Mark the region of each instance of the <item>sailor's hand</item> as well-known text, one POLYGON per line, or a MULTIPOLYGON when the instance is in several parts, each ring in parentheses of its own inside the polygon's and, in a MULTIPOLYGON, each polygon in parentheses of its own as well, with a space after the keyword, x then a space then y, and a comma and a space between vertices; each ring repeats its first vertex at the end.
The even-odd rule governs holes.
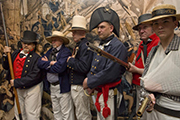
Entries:
POLYGON ((71 57, 72 59, 72 56, 69 56, 67 59, 67 63, 71 57))
POLYGON ((48 61, 48 58, 45 56, 40 59, 43 61, 48 61))
POLYGON ((146 110, 147 112, 151 112, 154 108, 155 102, 155 98, 154 94, 149 94, 149 96, 151 99, 151 103, 150 103, 148 108, 146 110))
POLYGON ((86 89, 88 88, 87 82, 88 78, 85 78, 83 82, 83 88, 86 89))
POLYGON ((90 96, 92 93, 93 93, 95 88, 92 89, 88 88, 87 87, 87 91, 90 96))
POLYGON ((4 49, 4 53, 6 54, 11 52, 11 47, 5 46, 4 49))
POLYGON ((14 79, 11 79, 10 82, 11 86, 14 86, 14 79))
POLYGON ((50 65, 54 65, 57 61, 52 61, 51 60, 50 65))

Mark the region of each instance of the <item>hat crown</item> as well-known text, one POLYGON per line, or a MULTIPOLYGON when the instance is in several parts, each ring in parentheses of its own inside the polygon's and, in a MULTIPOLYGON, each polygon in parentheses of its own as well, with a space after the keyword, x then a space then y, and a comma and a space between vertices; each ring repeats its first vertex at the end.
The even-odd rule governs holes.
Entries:
POLYGON ((53 31, 52 34, 52 36, 50 36, 46 37, 46 40, 50 42, 52 42, 52 38, 57 37, 61 39, 62 41, 63 39, 63 42, 65 45, 69 43, 69 39, 65 37, 65 36, 62 32, 58 31, 53 31))
POLYGON ((152 16, 152 15, 148 13, 146 14, 141 15, 138 19, 138 24, 140 24, 146 20, 150 19, 152 16))
POLYGON ((145 21, 151 18, 153 16, 149 13, 141 15, 138 19, 138 24, 133 27, 134 30, 138 30, 138 26, 144 22, 145 21))
POLYGON ((31 31, 27 31, 29 30, 25 31, 24 31, 22 40, 21 41, 25 43, 29 43, 38 42, 36 41, 37 39, 37 34, 35 32, 31 31))
POLYGON ((62 32, 58 31, 53 31, 52 34, 52 36, 60 36, 64 37, 64 34, 62 32))
POLYGON ((176 10, 175 6, 168 4, 161 4, 163 5, 156 6, 152 11, 152 17, 154 17, 164 15, 172 15, 176 14, 176 10))
POLYGON ((72 23, 72 28, 76 28, 87 29, 86 25, 87 23, 86 19, 85 18, 85 17, 79 15, 75 15, 73 18, 72 23))

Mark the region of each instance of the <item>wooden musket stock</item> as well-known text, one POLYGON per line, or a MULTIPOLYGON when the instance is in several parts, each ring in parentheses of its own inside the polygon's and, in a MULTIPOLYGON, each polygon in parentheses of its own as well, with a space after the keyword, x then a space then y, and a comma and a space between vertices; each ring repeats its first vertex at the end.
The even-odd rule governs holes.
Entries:
MULTIPOLYGON (((8 44, 8 42, 7 36, 5 23, 4 16, 2 7, 2 3, 0 1, 0 8, 2 17, 2 21, 3 25, 5 38, 6 42, 6 46, 10 46, 8 44)), ((22 117, 19 103, 17 91, 16 91, 15 87, 13 87, 14 95, 15 95, 16 103, 17 107, 20 120, 22 120, 22 117)), ((15 79, 12 65, 11 54, 9 53, 7 53, 9 66, 11 77, 11 79, 15 79)))
POLYGON ((112 61, 116 62, 125 67, 128 69, 130 68, 128 67, 130 67, 128 63, 125 62, 114 56, 110 54, 105 51, 104 51, 99 48, 95 46, 91 43, 87 42, 86 45, 88 46, 88 50, 90 50, 99 54, 102 56, 112 60, 112 61))

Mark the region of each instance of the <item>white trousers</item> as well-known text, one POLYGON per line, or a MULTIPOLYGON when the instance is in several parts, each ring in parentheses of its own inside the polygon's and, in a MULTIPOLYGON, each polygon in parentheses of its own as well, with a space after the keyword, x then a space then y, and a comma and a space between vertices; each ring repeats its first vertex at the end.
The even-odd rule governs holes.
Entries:
MULTIPOLYGON (((26 89, 17 89, 18 97, 21 111, 22 117, 23 120, 40 120, 41 105, 43 89, 43 84, 42 82, 30 88, 26 89)), ((15 116, 17 120, 19 120, 19 116, 17 108, 16 101, 15 102, 15 109, 14 107, 15 112, 15 116)))
MULTIPOLYGON (((114 120, 115 119, 114 112, 114 90, 112 89, 110 89, 109 92, 107 104, 111 111, 109 116, 105 119, 102 114, 102 112, 104 107, 104 103, 103 94, 100 95, 99 100, 100 105, 101 109, 101 115, 103 118, 103 120, 114 120)), ((122 98, 122 94, 117 91, 117 105, 118 107, 121 102, 122 98)), ((97 120, 101 120, 99 116, 97 114, 97 120)))
POLYGON ((84 93, 83 87, 80 85, 71 85, 71 93, 73 100, 73 101, 75 108, 75 112, 77 120, 92 120, 92 116, 90 110, 90 97, 86 96, 84 93))
POLYGON ((52 104, 54 117, 54 120, 73 120, 75 119, 74 112, 73 101, 72 103, 71 93, 69 92, 65 93, 61 93, 60 95, 60 86, 58 85, 50 85, 51 95, 52 104))

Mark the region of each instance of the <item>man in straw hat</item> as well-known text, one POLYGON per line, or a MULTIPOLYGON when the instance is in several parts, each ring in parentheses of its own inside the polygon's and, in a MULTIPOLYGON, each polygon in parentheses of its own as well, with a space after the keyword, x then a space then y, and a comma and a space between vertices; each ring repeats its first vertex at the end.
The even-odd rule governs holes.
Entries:
POLYGON ((176 14, 176 10, 175 6, 167 4, 162 4, 164 5, 159 5, 154 8, 152 12, 152 18, 144 22, 152 22, 154 31, 160 39, 160 44, 152 49, 148 56, 143 74, 141 80, 142 80, 142 84, 144 88, 142 90, 142 96, 150 96, 151 100, 151 102, 150 107, 146 110, 150 112, 154 109, 155 112, 157 117, 157 120, 179 120, 180 118, 180 91, 179 87, 180 83, 180 75, 179 73, 180 69, 180 65, 179 61, 180 57, 180 37, 179 37, 175 34, 174 33, 174 29, 178 26, 178 22, 180 19, 180 14, 176 14))
POLYGON ((90 97, 86 96, 84 93, 83 86, 82 88, 83 81, 86 77, 89 70, 90 70, 92 58, 92 52, 87 50, 87 46, 86 45, 87 40, 85 37, 87 30, 86 23, 87 25, 85 17, 78 15, 77 15, 73 17, 72 27, 73 28, 69 30, 72 32, 73 39, 76 44, 75 48, 74 48, 72 56, 69 56, 69 57, 67 61, 67 67, 69 68, 70 72, 70 73, 71 93, 73 101, 75 107, 75 111, 76 117, 78 120, 91 120, 92 118, 90 110, 90 97))
POLYGON ((51 43, 52 43, 52 48, 48 50, 46 54, 40 59, 38 63, 38 67, 46 72, 46 79, 50 85, 51 96, 53 111, 54 116, 54 120, 74 120, 74 111, 73 104, 70 91, 69 77, 67 71, 67 65, 66 61, 69 55, 70 57, 71 53, 69 49, 64 46, 69 43, 69 39, 64 36, 62 32, 57 31, 53 31, 52 36, 47 37, 46 39, 51 43))
MULTIPOLYGON (((140 78, 144 70, 144 66, 146 62, 147 57, 152 48, 153 47, 159 44, 159 39, 157 35, 153 32, 152 25, 151 23, 142 23, 146 20, 150 19, 152 15, 148 13, 141 15, 138 19, 138 24, 133 27, 134 30, 138 31, 140 38, 142 41, 140 42, 136 56, 135 63, 134 65, 129 62, 130 67, 128 71, 133 73, 133 77, 132 82, 134 86, 135 84, 136 90, 136 111, 137 111, 139 107, 140 97, 140 88, 141 90, 140 83, 140 78)), ((148 118, 144 113, 143 117, 140 119, 144 119, 147 120, 148 118)), ((150 118, 151 120, 154 118, 150 118)))
MULTIPOLYGON (((101 56, 98 54, 94 54, 92 64, 91 63, 92 66, 89 73, 88 74, 86 79, 84 80, 83 85, 84 89, 88 89, 87 90, 90 95, 91 93, 95 88, 97 92, 98 91, 95 105, 98 111, 102 113, 103 119, 110 120, 114 120, 115 118, 115 110, 114 108, 118 106, 114 106, 114 88, 116 88, 117 87, 119 91, 122 87, 120 87, 120 82, 121 77, 125 71, 125 67, 124 67, 117 63, 111 60, 101 56)), ((95 28, 97 28, 98 34, 98 35, 101 40, 99 47, 100 48, 114 56, 126 62, 127 62, 127 51, 125 47, 121 41, 116 37, 115 36, 116 34, 119 38, 119 18, 116 12, 110 8, 100 7, 93 12, 90 21, 90 31, 94 29, 95 28)), ((122 96, 122 94, 121 93, 121 97, 117 100, 120 101, 122 96)), ((120 96, 120 94, 118 91, 118 96, 120 96)), ((98 114, 98 119, 100 119, 100 117, 98 114)))
MULTIPOLYGON (((10 84, 16 88, 17 88, 18 97, 23 120, 39 120, 40 118, 41 104, 43 88, 42 79, 42 70, 41 72, 37 65, 38 59, 41 57, 36 53, 35 52, 35 47, 37 43, 37 35, 35 32, 29 31, 24 31, 23 36, 21 40, 22 48, 23 49, 14 51, 12 55, 12 59, 14 75, 15 79, 11 79, 10 73, 7 74, 7 79, 10 80, 10 84)), ((6 46, 5 46, 4 50, 3 59, 3 65, 4 69, 9 70, 8 60, 7 59, 6 54, 7 52, 11 52, 11 48, 6 46)), ((17 106, 15 104, 15 116, 17 120, 20 120, 19 115, 17 110, 17 106)))

